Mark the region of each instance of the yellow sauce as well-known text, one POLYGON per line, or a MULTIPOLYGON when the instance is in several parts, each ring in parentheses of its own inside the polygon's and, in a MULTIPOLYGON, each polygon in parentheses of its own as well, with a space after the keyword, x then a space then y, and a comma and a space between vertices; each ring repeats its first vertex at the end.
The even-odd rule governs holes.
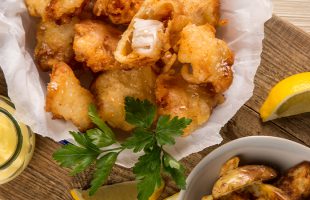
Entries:
POLYGON ((0 112, 0 158, 0 165, 4 164, 4 163, 12 157, 16 149, 17 141, 18 139, 16 133, 15 127, 12 121, 4 114, 0 112))
MULTIPOLYGON (((28 164, 32 156, 34 148, 35 142, 35 136, 30 130, 27 126, 21 123, 17 122, 20 129, 20 134, 18 134, 16 127, 11 119, 4 113, 0 112, 0 184, 5 183, 13 179, 19 175, 25 168, 28 164), (16 155, 16 153, 19 148, 21 149, 16 155), (13 161, 6 165, 9 160, 13 161), (18 145, 18 141, 20 141, 20 145, 18 145), (6 166, 1 168, 4 164, 6 166), (11 157, 15 155, 17 157, 11 157)), ((14 108, 2 99, 3 97, 0 96, 0 107, 8 112, 8 113, 13 114, 15 110, 14 108)))

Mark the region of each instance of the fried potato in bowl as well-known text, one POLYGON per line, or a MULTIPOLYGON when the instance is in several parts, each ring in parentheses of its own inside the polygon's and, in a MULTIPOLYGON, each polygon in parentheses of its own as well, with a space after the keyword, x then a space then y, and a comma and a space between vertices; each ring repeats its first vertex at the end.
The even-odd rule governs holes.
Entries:
MULTIPOLYGON (((302 185, 304 189, 308 186, 307 177, 307 170, 310 169, 308 165, 300 164, 304 161, 310 163, 308 155, 310 155, 310 148, 289 140, 285 139, 267 136, 252 136, 237 139, 221 146, 209 154, 196 166, 187 179, 187 189, 180 192, 180 199, 184 199, 201 200, 203 196, 211 195, 214 184, 217 180, 225 175, 220 176, 221 168, 229 159, 235 156, 240 157, 240 163, 237 169, 245 165, 263 165, 271 167, 278 172, 278 177, 274 179, 263 183, 267 185, 260 185, 254 186, 257 192, 254 197, 255 200, 262 196, 259 200, 275 200, 266 198, 269 196, 277 195, 281 200, 287 198, 291 199, 291 196, 279 184, 278 180, 290 180, 286 186, 286 188, 295 188, 302 185), (291 181, 293 180, 303 180, 301 184, 295 184, 299 181, 291 181), (288 175, 286 172, 289 170, 288 175)), ((245 191, 252 193, 249 188, 245 187, 238 190, 238 194, 244 194, 245 191)), ((299 200, 306 199, 310 197, 304 190, 300 190, 304 196, 299 196, 299 200)), ((226 198, 227 200, 233 193, 232 189, 231 193, 218 199, 226 198)), ((261 182, 254 182, 247 187, 252 187, 256 184, 261 184, 261 182)), ((231 184, 231 182, 227 182, 227 184, 231 184)))

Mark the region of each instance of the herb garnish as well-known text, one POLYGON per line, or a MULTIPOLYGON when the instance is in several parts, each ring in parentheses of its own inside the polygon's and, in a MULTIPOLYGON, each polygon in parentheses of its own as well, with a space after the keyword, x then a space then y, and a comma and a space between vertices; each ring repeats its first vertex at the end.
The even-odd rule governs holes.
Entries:
POLYGON ((72 168, 71 175, 75 175, 83 171, 94 163, 96 169, 94 173, 89 194, 92 195, 97 191, 99 187, 105 183, 117 159, 117 157, 124 149, 131 149, 136 153, 144 150, 144 155, 140 156, 138 161, 132 169, 138 181, 138 200, 147 200, 162 183, 161 172, 164 172, 170 175, 180 189, 185 189, 186 185, 184 171, 184 167, 163 149, 163 145, 171 145, 175 144, 175 137, 182 135, 185 128, 191 123, 190 119, 176 117, 172 118, 168 115, 160 116, 157 121, 156 125, 153 125, 156 117, 157 107, 147 100, 142 101, 131 97, 125 97, 126 121, 135 126, 131 136, 120 145, 120 147, 107 149, 110 145, 118 143, 113 132, 99 116, 94 105, 89 105, 89 115, 92 121, 97 127, 89 130, 84 133, 70 132, 78 145, 69 144, 64 146, 53 154, 53 158, 63 167, 72 168), (102 147, 107 147, 103 150, 101 150, 102 147))

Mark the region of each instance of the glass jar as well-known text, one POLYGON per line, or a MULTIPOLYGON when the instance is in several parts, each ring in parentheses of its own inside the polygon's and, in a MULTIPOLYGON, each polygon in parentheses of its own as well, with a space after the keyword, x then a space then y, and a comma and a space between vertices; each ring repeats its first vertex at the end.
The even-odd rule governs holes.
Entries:
POLYGON ((15 109, 13 103, 7 98, 0 95, 0 184, 3 184, 12 180, 18 176, 27 166, 32 156, 34 150, 35 144, 35 134, 31 131, 29 127, 17 121, 13 116, 15 109))

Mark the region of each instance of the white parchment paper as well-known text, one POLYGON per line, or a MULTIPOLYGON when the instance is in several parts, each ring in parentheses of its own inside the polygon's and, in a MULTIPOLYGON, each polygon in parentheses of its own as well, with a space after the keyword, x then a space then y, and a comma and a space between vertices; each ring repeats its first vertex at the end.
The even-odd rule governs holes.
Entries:
MULTIPOLYGON (((232 85, 229 90, 225 93, 226 99, 225 103, 215 109, 210 119, 206 124, 189 136, 185 138, 178 138, 176 145, 167 149, 175 158, 180 159, 193 153, 198 152, 207 147, 220 143, 222 139, 219 133, 221 129, 228 121, 252 95, 254 87, 254 77, 261 60, 260 55, 262 51, 262 41, 264 37, 264 24, 272 15, 272 5, 270 0, 221 0, 221 8, 222 18, 230 20, 228 25, 218 30, 218 36, 226 41, 235 54, 234 75, 234 80, 232 85)), ((23 122, 31 127, 34 132, 58 141, 71 138, 67 131, 76 129, 71 123, 60 120, 52 120, 51 115, 44 110, 47 81, 47 74, 38 71, 35 65, 32 57, 34 48, 35 40, 36 23, 34 19, 29 17, 25 6, 23 0, 0 0, 0 65, 4 73, 7 83, 9 96, 16 107, 16 117, 23 122)), ((129 151, 125 151, 119 157, 118 164, 127 167, 132 167, 137 158, 129 151)))

